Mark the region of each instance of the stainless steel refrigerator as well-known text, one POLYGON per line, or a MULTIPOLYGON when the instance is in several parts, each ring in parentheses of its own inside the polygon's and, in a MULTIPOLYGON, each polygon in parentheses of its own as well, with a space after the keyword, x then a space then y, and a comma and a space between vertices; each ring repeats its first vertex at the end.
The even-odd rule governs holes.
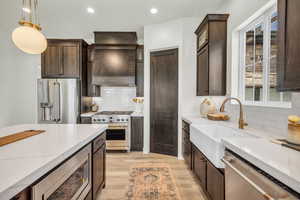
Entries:
POLYGON ((42 123, 47 124, 52 123, 71 124, 80 122, 81 95, 81 91, 80 80, 76 79, 38 79, 38 84, 37 90, 38 94, 38 123, 42 123))

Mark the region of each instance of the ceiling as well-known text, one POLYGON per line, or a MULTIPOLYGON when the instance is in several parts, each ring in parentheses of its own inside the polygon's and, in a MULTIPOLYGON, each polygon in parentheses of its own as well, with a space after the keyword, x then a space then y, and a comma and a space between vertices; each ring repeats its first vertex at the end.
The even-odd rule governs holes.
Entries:
MULTIPOLYGON (((40 22, 43 28, 43 31, 50 37, 78 37, 91 38, 93 31, 141 31, 144 25, 146 25, 165 22, 166 21, 183 17, 199 17, 211 12, 216 11, 223 0, 39 0, 39 9, 40 22), (153 7, 157 8, 159 11, 156 15, 152 15, 149 10, 153 7), (86 8, 91 6, 95 10, 94 14, 87 13, 86 8)), ((21 0, 7 0, 5 1, 1 1, 0 9, 1 17, 0 21, 10 16, 1 16, 5 14, 7 15, 13 15, 15 19, 19 19, 20 15, 21 0)))

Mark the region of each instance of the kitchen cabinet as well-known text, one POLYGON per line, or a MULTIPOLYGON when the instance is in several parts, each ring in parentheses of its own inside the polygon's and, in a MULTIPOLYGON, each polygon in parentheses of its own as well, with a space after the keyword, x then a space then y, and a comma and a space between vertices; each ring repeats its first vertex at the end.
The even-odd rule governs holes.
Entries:
POLYGON ((139 45, 137 48, 137 54, 136 59, 137 57, 136 66, 136 92, 137 92, 136 96, 139 97, 144 97, 144 47, 143 45, 139 45))
POLYGON ((192 145, 193 172, 196 176, 198 179, 203 190, 209 198, 211 200, 224 200, 225 198, 225 180, 224 171, 225 170, 216 168, 195 145, 192 145))
POLYGON ((93 141, 93 162, 92 166, 93 166, 92 173, 93 185, 92 183, 93 199, 95 200, 97 196, 102 190, 102 189, 105 185, 105 176, 106 166, 105 168, 106 161, 105 152, 106 154, 105 134, 103 134, 97 138, 93 141))
POLYGON ((192 145, 190 141, 190 139, 189 124, 187 122, 183 121, 182 122, 182 141, 183 157, 186 163, 190 170, 191 168, 192 170, 192 145))
POLYGON ((225 198, 225 184, 224 173, 223 173, 218 169, 213 166, 210 162, 207 162, 207 192, 211 199, 214 200, 224 200, 225 198))
POLYGON ((81 124, 92 124, 92 118, 90 117, 81 117, 81 124))
POLYGON ((144 135, 144 117, 131 117, 131 140, 130 138, 131 144, 131 151, 143 151, 144 135))
POLYGON ((201 51, 197 53, 197 96, 208 96, 209 94, 209 59, 208 50, 208 46, 205 46, 201 51))
POLYGON ((205 157, 197 148, 198 147, 194 147, 193 150, 193 171, 195 175, 196 175, 200 182, 201 187, 205 190, 206 190, 207 178, 207 161, 205 157))
POLYGON ((42 78, 84 78, 86 81, 86 67, 87 43, 83 40, 74 40, 52 39, 48 39, 48 46, 46 50, 42 55, 41 58, 42 59, 41 64, 42 78))
POLYGON ((10 200, 31 200, 31 195, 30 188, 27 188, 21 192, 17 195, 10 200))
POLYGON ((300 49, 300 37, 299 33, 300 29, 299 25, 300 17, 299 8, 300 10, 300 1, 296 0, 279 0, 278 3, 278 48, 277 63, 278 87, 279 91, 300 91, 300 59, 299 55, 300 49))
POLYGON ((204 19, 200 25, 197 29, 195 33, 197 36, 197 90, 196 92, 197 96, 224 96, 226 93, 226 76, 227 38, 227 20, 229 16, 228 14, 208 14, 204 19))

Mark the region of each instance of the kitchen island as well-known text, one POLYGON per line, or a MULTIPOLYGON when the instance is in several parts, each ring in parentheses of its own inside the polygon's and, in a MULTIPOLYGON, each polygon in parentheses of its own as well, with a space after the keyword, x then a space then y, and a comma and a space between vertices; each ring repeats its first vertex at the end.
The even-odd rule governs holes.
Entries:
MULTIPOLYGON (((102 148, 102 154, 105 154, 105 131, 108 127, 105 125, 61 124, 27 124, 25 125, 19 125, 0 129, 0 137, 27 130, 45 130, 44 133, 0 147, 0 200, 7 200, 12 198, 19 193, 26 189, 31 192, 31 187, 41 181, 50 173, 54 173, 65 163, 72 161, 72 158, 83 151, 82 155, 86 152, 89 158, 88 164, 89 182, 91 188, 93 184, 92 171, 93 160, 90 155, 95 154, 94 147, 100 147, 101 143, 104 147, 104 152, 102 148)), ((105 164, 104 158, 100 156, 102 160, 100 161, 105 164)), ((32 194, 30 199, 34 199, 32 194)), ((99 169, 99 164, 97 165, 99 169)))

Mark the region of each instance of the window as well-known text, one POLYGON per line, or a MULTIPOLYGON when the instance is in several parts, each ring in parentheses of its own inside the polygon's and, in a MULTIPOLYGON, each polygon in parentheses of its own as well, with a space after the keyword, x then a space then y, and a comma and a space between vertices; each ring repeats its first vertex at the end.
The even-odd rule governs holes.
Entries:
POLYGON ((275 6, 256 19, 240 31, 240 57, 239 96, 247 104, 275 105, 282 106, 289 105, 291 100, 291 92, 279 92, 276 90, 277 84, 277 74, 276 70, 277 54, 277 43, 278 23, 276 6, 275 6))

